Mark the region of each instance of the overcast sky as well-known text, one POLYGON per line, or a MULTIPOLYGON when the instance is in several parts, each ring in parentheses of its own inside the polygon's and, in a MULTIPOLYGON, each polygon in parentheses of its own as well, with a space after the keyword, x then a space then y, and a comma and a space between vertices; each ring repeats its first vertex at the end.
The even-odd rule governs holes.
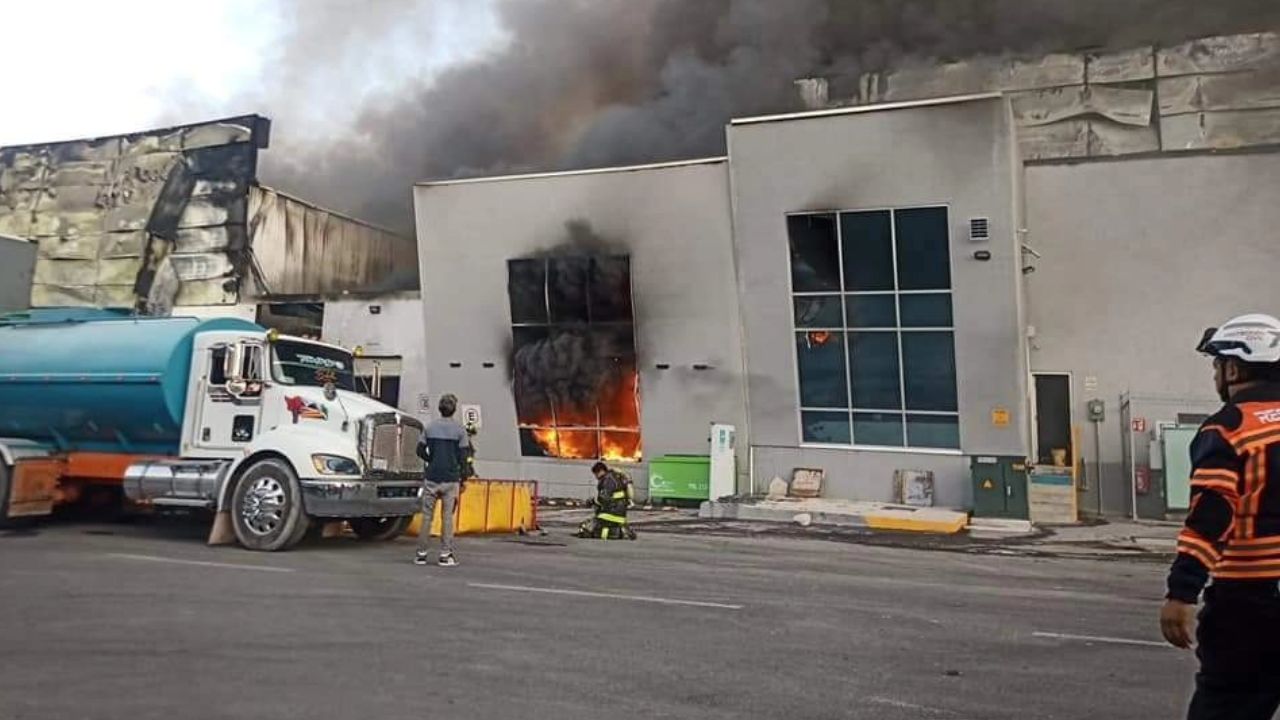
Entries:
POLYGON ((257 112, 275 117, 275 138, 328 133, 354 117, 364 96, 394 90, 396 84, 411 76, 422 76, 489 51, 502 42, 489 0, 110 0, 25 0, 5 3, 3 49, 9 67, 0 94, 0 146, 120 133, 238 113, 257 112), (335 47, 335 53, 322 59, 286 56, 300 34, 313 47, 335 47), (361 44, 363 38, 379 38, 377 43, 361 44), (323 76, 324 86, 308 87, 323 76))

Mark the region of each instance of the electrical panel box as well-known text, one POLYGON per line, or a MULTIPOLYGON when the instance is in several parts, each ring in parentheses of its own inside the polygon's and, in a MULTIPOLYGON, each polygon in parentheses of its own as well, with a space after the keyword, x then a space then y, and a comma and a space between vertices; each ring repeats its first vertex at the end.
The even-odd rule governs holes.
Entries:
POLYGON ((1100 399, 1088 400, 1087 407, 1088 421, 1099 423, 1105 421, 1105 402, 1100 399))

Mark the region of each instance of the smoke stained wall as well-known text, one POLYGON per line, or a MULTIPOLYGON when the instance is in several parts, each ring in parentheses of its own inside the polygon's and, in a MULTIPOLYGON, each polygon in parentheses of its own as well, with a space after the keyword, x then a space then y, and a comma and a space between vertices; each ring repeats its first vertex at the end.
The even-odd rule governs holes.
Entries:
MULTIPOLYGON (((497 22, 508 39, 499 49, 427 79, 359 96, 360 108, 346 132, 290 151, 266 154, 264 174, 268 181, 353 214, 403 229, 410 225, 410 186, 419 180, 650 162, 723 154, 723 125, 730 117, 795 108, 793 79, 816 75, 831 77, 833 97, 848 96, 859 73, 988 53, 1028 53, 1096 47, 1118 47, 1280 27, 1280 3, 1268 0, 755 0, 494 0, 497 22)), ((359 62, 358 48, 413 41, 413 30, 426 34, 434 10, 449 0, 384 0, 370 4, 379 10, 355 16, 356 30, 337 26, 354 22, 352 13, 312 12, 310 3, 297 5, 298 28, 282 55, 281 76, 294 88, 324 88, 325 72, 342 82, 344 62, 359 62), (340 64, 319 57, 333 50, 315 38, 342 37, 340 64), (319 79, 297 68, 321 67, 319 79), (397 18, 414 17, 407 32, 397 18)), ((282 85, 267 103, 307 104, 282 85)))

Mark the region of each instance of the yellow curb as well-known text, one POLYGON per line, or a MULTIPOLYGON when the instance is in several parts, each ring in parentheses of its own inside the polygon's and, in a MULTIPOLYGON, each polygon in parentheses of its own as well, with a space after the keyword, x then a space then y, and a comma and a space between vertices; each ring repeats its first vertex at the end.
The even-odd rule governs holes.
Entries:
POLYGON ((967 524, 967 516, 958 513, 954 519, 926 519, 916 518, 895 514, 870 514, 863 516, 868 527, 875 530, 882 530, 944 534, 953 534, 961 532, 967 524))

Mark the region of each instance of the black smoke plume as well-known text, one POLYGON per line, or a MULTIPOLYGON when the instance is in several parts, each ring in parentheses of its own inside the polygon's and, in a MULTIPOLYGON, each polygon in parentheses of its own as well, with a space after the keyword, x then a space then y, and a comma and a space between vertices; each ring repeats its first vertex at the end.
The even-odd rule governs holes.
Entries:
POLYGON ((595 413, 597 405, 609 406, 636 370, 630 263, 621 243, 603 238, 585 220, 567 222, 565 239, 561 244, 530 257, 512 260, 508 264, 508 287, 514 330, 510 365, 519 418, 525 424, 547 422, 553 411, 561 424, 596 425, 595 413))
MULTIPOLYGON (((362 106, 349 130, 327 141, 265 154, 265 179, 341 210, 406 230, 411 227, 411 186, 415 181, 487 174, 659 161, 724 153, 724 122, 733 116, 789 110, 795 106, 794 79, 809 76, 831 77, 834 96, 849 95, 859 74, 910 64, 993 53, 1022 53, 1174 42, 1194 37, 1280 27, 1280 4, 1274 0, 495 0, 507 42, 496 51, 431 78, 346 99, 362 106)), ((375 50, 428 31, 433 13, 449 0, 386 0, 351 4, 346 12, 333 12, 335 4, 294 1, 298 25, 282 55, 278 93, 267 96, 268 112, 319 97, 342 97, 351 76, 338 71, 375 50)), ((278 136, 290 130, 278 122, 278 136)))

